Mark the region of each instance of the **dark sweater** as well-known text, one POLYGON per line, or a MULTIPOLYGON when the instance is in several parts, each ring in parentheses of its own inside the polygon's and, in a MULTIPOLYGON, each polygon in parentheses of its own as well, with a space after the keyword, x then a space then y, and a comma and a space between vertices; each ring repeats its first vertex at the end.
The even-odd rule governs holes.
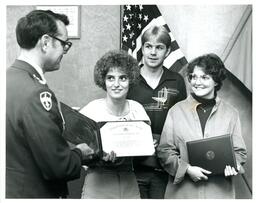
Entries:
POLYGON ((200 103, 197 107, 197 109, 196 109, 198 114, 201 125, 201 128, 204 136, 205 123, 206 125, 207 120, 210 115, 213 108, 216 103, 216 94, 215 97, 212 99, 206 99, 199 97, 192 93, 193 98, 199 102, 200 103))
MULTIPOLYGON (((164 71, 159 82, 159 83, 155 89, 153 89, 149 86, 144 78, 140 74, 139 82, 135 85, 130 88, 128 94, 128 98, 137 101, 142 104, 151 120, 151 125, 152 133, 154 133, 154 138, 159 140, 166 117, 169 109, 175 104, 180 101, 185 99, 187 96, 185 83, 183 77, 179 73, 173 72, 164 67, 163 69, 164 71)), ((134 158, 134 166, 136 169, 136 165, 144 165, 149 166, 155 168, 161 168, 161 167, 156 157, 144 157, 142 162, 142 158, 134 158)))

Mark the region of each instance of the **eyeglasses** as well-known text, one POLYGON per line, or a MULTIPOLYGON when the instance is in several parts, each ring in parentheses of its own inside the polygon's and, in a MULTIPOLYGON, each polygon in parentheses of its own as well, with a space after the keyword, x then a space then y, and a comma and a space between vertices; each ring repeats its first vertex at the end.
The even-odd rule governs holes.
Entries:
POLYGON ((47 34, 49 35, 49 36, 59 41, 63 47, 63 49, 65 52, 69 52, 68 51, 71 47, 72 46, 72 42, 68 41, 64 41, 52 35, 47 34))
POLYGON ((189 74, 188 79, 189 77, 189 81, 198 81, 196 80, 200 79, 200 82, 206 82, 210 80, 212 78, 210 76, 206 75, 204 75, 198 76, 194 74, 189 74))

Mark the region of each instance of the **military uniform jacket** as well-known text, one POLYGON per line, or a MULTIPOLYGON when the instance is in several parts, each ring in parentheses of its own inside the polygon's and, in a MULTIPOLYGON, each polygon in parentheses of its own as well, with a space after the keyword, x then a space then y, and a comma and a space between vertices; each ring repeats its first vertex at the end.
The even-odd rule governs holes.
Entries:
POLYGON ((63 123, 61 115, 58 108, 57 100, 53 92, 48 88, 47 84, 42 84, 40 76, 36 70, 30 65, 24 61, 16 60, 14 64, 7 70, 6 109, 6 198, 55 198, 67 195, 67 181, 80 177, 82 155, 80 150, 70 150, 68 145, 62 136, 63 128, 63 123))

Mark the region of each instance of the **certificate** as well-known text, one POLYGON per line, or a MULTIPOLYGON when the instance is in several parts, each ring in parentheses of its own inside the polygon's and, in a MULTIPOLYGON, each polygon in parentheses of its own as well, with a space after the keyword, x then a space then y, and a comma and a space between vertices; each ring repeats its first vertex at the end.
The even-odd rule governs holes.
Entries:
POLYGON ((153 155, 155 151, 152 134, 150 126, 146 122, 142 121, 120 121, 118 122, 106 122, 100 129, 101 138, 103 151, 108 153, 112 151, 116 153, 117 157, 136 156, 149 156, 153 155))

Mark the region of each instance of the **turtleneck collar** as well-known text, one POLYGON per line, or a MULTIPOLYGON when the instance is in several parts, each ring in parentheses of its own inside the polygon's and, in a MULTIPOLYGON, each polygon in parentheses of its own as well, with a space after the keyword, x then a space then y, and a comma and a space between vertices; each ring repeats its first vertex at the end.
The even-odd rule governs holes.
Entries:
POLYGON ((191 93, 192 97, 197 101, 203 105, 212 105, 212 106, 216 104, 216 98, 217 94, 214 95, 214 98, 210 99, 206 99, 201 97, 196 96, 194 93, 191 93))

